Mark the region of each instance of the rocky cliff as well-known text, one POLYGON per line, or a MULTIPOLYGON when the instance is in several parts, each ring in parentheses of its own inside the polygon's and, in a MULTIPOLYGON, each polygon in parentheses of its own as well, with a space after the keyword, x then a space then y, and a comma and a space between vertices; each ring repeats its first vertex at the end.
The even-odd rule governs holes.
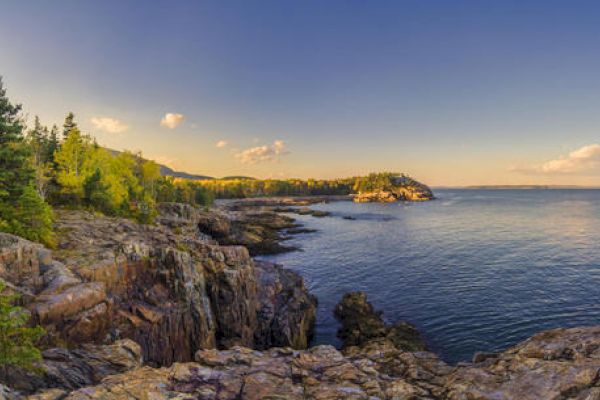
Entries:
POLYGON ((237 345, 263 349, 273 346, 307 347, 314 323, 316 300, 307 291, 301 278, 296 274, 273 264, 254 261, 244 246, 223 246, 198 231, 199 211, 183 205, 172 204, 162 206, 159 224, 152 226, 139 225, 124 219, 110 218, 79 211, 58 211, 57 229, 60 233, 58 249, 52 252, 39 245, 8 234, 0 234, 0 278, 8 283, 9 289, 21 293, 24 306, 30 311, 32 320, 47 328, 46 346, 76 347, 82 344, 109 344, 122 339, 130 339, 140 345, 140 353, 145 363, 157 366, 192 360, 198 349, 225 348, 237 345))

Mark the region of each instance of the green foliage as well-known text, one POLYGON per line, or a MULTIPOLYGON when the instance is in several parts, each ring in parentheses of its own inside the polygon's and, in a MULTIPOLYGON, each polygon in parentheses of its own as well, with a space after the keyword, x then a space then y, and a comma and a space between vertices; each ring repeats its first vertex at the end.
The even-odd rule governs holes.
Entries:
POLYGON ((175 179, 171 177, 162 177, 157 183, 157 200, 160 202, 175 202, 186 203, 195 206, 210 206, 213 202, 216 194, 209 188, 202 184, 203 181, 192 181, 180 179, 175 179))
POLYGON ((78 128, 75 127, 66 133, 66 137, 59 150, 55 153, 54 157, 57 167, 57 181, 61 189, 61 194, 64 200, 63 201, 80 204, 83 194, 83 184, 85 179, 83 167, 89 152, 92 150, 92 145, 91 140, 87 135, 82 135, 78 128))
POLYGON ((29 164, 29 159, 31 155, 31 151, 24 141, 23 134, 23 125, 20 117, 21 105, 12 105, 6 95, 6 91, 3 86, 2 80, 0 78, 0 202, 10 204, 17 200, 21 195, 25 187, 29 185, 33 178, 33 170, 29 164))
POLYGON ((269 179, 265 180, 249 179, 219 179, 199 181, 197 183, 212 192, 216 198, 240 198, 268 196, 298 196, 321 195, 347 195, 352 193, 379 190, 388 190, 395 187, 415 184, 412 179, 402 174, 387 172, 372 173, 367 176, 327 180, 317 180, 313 179, 303 180, 297 179, 277 180, 269 179))
POLYGON ((47 128, 42 126, 38 117, 36 115, 33 129, 28 131, 26 137, 26 141, 32 153, 31 162, 34 172, 34 182, 36 190, 42 199, 45 199, 51 184, 53 178, 52 174, 53 158, 52 152, 55 151, 54 146, 56 145, 52 140, 47 128))
POLYGON ((44 333, 44 329, 38 326, 32 328, 27 326, 27 322, 29 318, 28 314, 20 307, 13 305, 19 296, 5 294, 6 284, 0 280, 0 365, 4 367, 9 366, 16 366, 31 370, 35 370, 35 363, 41 360, 41 351, 34 345, 44 333))
POLYGON ((31 240, 42 243, 50 247, 54 247, 55 243, 55 236, 53 230, 53 213, 51 208, 38 194, 36 190, 32 186, 28 186, 18 200, 14 209, 14 218, 11 225, 10 232, 31 240))
POLYGON ((74 120, 74 114, 70 111, 65 118, 63 125, 63 140, 66 140, 69 135, 73 130, 78 129, 77 123, 74 120))
POLYGON ((0 78, 0 230, 17 234, 29 239, 43 242, 48 245, 53 245, 54 241, 52 230, 52 211, 40 195, 41 190, 44 194, 47 183, 48 169, 43 156, 43 149, 45 134, 37 118, 34 129, 29 133, 27 142, 23 135, 23 127, 20 115, 21 105, 12 105, 6 96, 6 92, 0 78))

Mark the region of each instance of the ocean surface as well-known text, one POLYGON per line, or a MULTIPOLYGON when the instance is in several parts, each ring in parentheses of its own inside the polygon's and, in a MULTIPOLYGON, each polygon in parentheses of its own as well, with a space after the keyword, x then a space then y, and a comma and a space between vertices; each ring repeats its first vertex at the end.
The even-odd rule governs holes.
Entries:
POLYGON ((333 212, 331 217, 293 216, 307 227, 318 229, 318 232, 298 235, 288 243, 300 246, 303 250, 264 258, 279 263, 300 273, 319 300, 315 344, 340 344, 336 337, 337 323, 333 316, 333 308, 346 291, 365 290, 370 300, 388 321, 405 320, 415 324, 426 339, 430 348, 448 362, 470 361, 474 352, 503 350, 544 329, 588 325, 600 325, 600 190, 445 190, 434 191, 438 199, 430 202, 385 204, 341 202, 315 205, 311 208, 333 212))

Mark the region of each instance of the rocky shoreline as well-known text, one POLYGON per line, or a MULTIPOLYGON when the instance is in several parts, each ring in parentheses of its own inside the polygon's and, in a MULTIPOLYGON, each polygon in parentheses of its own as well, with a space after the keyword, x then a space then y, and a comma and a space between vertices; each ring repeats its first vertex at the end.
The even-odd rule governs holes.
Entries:
POLYGON ((316 299, 309 294, 299 274, 273 264, 252 259, 254 255, 294 250, 283 244, 288 236, 303 230, 288 214, 295 213, 324 217, 310 212, 309 204, 339 199, 318 197, 289 199, 257 199, 227 202, 208 212, 173 203, 161 205, 158 223, 152 226, 139 225, 125 219, 109 218, 81 211, 58 211, 59 246, 53 251, 9 234, 0 234, 0 276, 11 290, 19 293, 33 320, 46 328, 41 375, 9 367, 0 372, 0 398, 15 399, 447 399, 451 400, 508 399, 600 400, 600 327, 558 329, 541 333, 501 353, 478 353, 472 362, 449 366, 428 350, 417 329, 404 321, 388 325, 360 292, 346 294, 333 312, 340 323, 341 351, 327 345, 308 348, 315 321, 316 299))

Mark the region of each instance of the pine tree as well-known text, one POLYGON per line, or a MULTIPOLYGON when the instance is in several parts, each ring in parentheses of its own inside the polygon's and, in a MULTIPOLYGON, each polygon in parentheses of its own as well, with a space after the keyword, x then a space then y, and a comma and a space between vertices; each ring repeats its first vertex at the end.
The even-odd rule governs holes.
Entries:
POLYGON ((74 114, 70 111, 65 118, 65 120, 63 126, 63 140, 65 140, 69 136, 70 132, 78 128, 77 124, 74 120, 74 114))
POLYGON ((34 188, 35 172, 31 165, 32 151, 23 138, 23 127, 20 115, 21 105, 12 105, 6 96, 6 92, 0 78, 0 229, 12 233, 19 234, 29 239, 41 241, 49 245, 53 245, 52 222, 52 212, 48 205, 40 198, 34 188))
POLYGON ((48 141, 46 149, 46 153, 45 157, 55 168, 55 163, 54 156, 55 152, 59 149, 60 143, 58 137, 58 127, 55 125, 53 125, 48 137, 48 141))
POLYGON ((6 284, 0 280, 0 365, 5 371, 8 366, 16 366, 31 370, 35 369, 35 363, 41 360, 41 351, 34 344, 44 333, 44 329, 38 326, 33 328, 27 327, 29 316, 21 307, 13 305, 19 296, 15 295, 5 294, 6 290, 6 284))
POLYGON ((33 186, 27 186, 15 205, 14 218, 11 231, 18 235, 37 242, 43 243, 50 247, 55 247, 55 237, 52 229, 53 221, 53 215, 51 207, 41 198, 36 190, 33 186))
POLYGON ((32 153, 32 164, 34 171, 34 181, 35 187, 39 195, 43 199, 45 199, 51 180, 51 173, 52 165, 48 157, 49 153, 48 149, 49 143, 49 133, 47 127, 42 126, 38 117, 36 115, 34 122, 34 126, 27 134, 27 141, 32 153))
POLYGON ((34 172, 28 162, 31 155, 30 150, 24 142, 22 121, 20 117, 21 106, 12 104, 6 96, 6 90, 0 77, 0 218, 7 217, 2 214, 2 210, 15 202, 21 195, 24 189, 32 181, 34 172))

